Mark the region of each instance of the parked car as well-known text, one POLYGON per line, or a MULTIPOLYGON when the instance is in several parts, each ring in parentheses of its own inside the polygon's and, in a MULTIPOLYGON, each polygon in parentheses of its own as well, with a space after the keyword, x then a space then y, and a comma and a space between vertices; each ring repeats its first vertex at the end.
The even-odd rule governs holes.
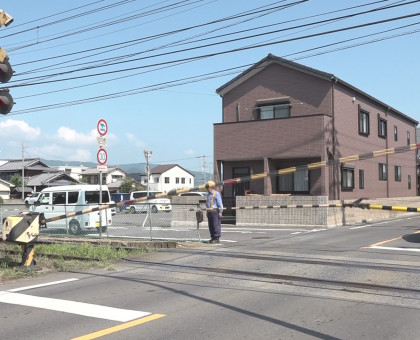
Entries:
MULTIPOLYGON (((115 203, 119 203, 121 201, 126 201, 130 200, 130 194, 128 193, 111 193, 111 198, 115 203)), ((117 212, 124 211, 129 208, 125 204, 118 207, 116 207, 117 212)))
MULTIPOLYGON (((150 199, 146 201, 137 202, 136 201, 134 205, 130 205, 130 213, 146 212, 150 209, 151 213, 157 213, 158 211, 162 211, 171 212, 172 208, 170 199, 166 198, 153 198, 155 199, 150 199)), ((135 200, 142 197, 147 197, 147 191, 133 191, 130 195, 130 200, 135 200)), ((149 191, 149 195, 161 194, 163 192, 157 191, 149 191)))
POLYGON ((206 192, 192 192, 194 191, 190 192, 181 193, 177 196, 198 196, 207 197, 208 193, 206 192))
POLYGON ((25 198, 24 202, 27 207, 34 204, 38 199, 41 193, 42 192, 34 192, 29 196, 25 198))

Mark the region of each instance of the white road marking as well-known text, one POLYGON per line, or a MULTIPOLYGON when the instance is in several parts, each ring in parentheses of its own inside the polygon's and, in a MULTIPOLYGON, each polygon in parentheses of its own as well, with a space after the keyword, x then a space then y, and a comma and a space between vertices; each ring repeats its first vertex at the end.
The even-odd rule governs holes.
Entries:
POLYGON ((116 308, 86 303, 50 298, 33 296, 24 294, 16 293, 21 291, 44 287, 76 281, 78 281, 77 277, 68 279, 56 281, 35 285, 11 289, 7 291, 0 291, 0 303, 5 303, 44 309, 68 313, 91 317, 115 321, 125 322, 143 317, 151 314, 151 313, 139 311, 116 308))
POLYGON ((223 229, 223 233, 234 233, 251 234, 266 234, 266 232, 261 232, 247 231, 233 230, 229 230, 223 229))
POLYGON ((116 308, 98 305, 79 302, 50 298, 34 296, 6 291, 0 291, 0 302, 4 303, 24 306, 44 309, 90 317, 122 322, 125 322, 143 317, 151 314, 151 313, 139 311, 116 308))
POLYGON ((368 225, 366 225, 349 228, 352 230, 353 230, 369 227, 373 225, 370 224, 368 225))
POLYGON ((242 227, 232 228, 222 227, 222 229, 223 231, 228 230, 235 230, 258 231, 303 231, 301 232, 309 230, 307 229, 287 228, 247 228, 240 228, 242 227))
POLYGON ((8 290, 8 292, 17 292, 25 290, 29 290, 31 289, 49 286, 59 284, 76 281, 79 280, 76 278, 73 278, 64 280, 49 282, 47 283, 29 286, 18 288, 8 290))
POLYGON ((376 246, 372 246, 367 248, 374 249, 381 249, 388 250, 405 251, 409 251, 420 252, 420 249, 418 248, 404 248, 392 247, 376 246))

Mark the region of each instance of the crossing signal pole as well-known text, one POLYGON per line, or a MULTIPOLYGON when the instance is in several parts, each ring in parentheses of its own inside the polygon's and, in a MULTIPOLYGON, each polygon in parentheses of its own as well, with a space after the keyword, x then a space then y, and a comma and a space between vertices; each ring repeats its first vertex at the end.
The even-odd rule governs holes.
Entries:
MULTIPOLYGON (((9 58, 6 51, 0 48, 0 83, 7 83, 12 77, 14 72, 10 63, 9 58)), ((14 103, 13 99, 9 92, 9 89, 5 88, 0 88, 0 114, 6 115, 12 110, 14 103)), ((0 9, 0 26, 7 26, 13 22, 13 18, 9 14, 4 11, 0 9)))

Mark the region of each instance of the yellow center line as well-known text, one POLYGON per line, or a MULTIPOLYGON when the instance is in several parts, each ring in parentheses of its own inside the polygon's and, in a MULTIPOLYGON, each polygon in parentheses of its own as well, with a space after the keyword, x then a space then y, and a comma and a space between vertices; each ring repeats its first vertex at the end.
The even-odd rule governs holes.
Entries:
POLYGON ((85 335, 76 338, 70 339, 73 340, 87 340, 94 339, 107 335, 123 330, 142 324, 151 321, 167 316, 163 314, 152 314, 152 315, 138 319, 128 322, 112 327, 102 330, 85 335))
MULTIPOLYGON (((401 239, 404 236, 399 236, 401 237, 394 238, 392 239, 379 242, 365 247, 361 247, 361 249, 366 249, 371 247, 380 246, 386 243, 387 243, 397 240, 401 239)), ((420 233, 420 231, 417 231, 412 234, 416 234, 420 233)))

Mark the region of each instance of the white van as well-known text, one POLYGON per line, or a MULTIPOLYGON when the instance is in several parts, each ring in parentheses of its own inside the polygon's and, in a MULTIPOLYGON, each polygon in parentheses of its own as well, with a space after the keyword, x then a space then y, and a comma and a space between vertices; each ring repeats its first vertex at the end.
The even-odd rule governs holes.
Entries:
MULTIPOLYGON (((100 198, 100 185, 86 185, 72 185, 51 187, 43 189, 38 199, 30 209, 32 211, 44 214, 45 219, 49 219, 53 217, 65 215, 71 213, 93 208, 99 206, 100 198)), ((112 216, 111 209, 104 209, 104 210, 68 217, 52 222, 47 222, 47 228, 56 229, 66 229, 69 234, 77 234, 84 230, 95 228, 99 231, 100 223, 102 227, 101 231, 105 232, 112 223, 112 216)), ((107 185, 102 185, 102 204, 110 203, 110 195, 107 185)))
MULTIPOLYGON (((130 205, 129 209, 131 213, 143 212, 147 212, 150 208, 151 213, 157 213, 158 211, 162 211, 171 212, 172 208, 170 199, 166 198, 156 198, 154 199, 150 199, 146 201, 137 202, 136 201, 134 205, 130 205)), ((130 195, 130 200, 135 200, 142 197, 147 197, 147 191, 133 191, 130 195)), ((163 192, 157 191, 149 191, 149 196, 154 195, 160 194, 163 192)))

